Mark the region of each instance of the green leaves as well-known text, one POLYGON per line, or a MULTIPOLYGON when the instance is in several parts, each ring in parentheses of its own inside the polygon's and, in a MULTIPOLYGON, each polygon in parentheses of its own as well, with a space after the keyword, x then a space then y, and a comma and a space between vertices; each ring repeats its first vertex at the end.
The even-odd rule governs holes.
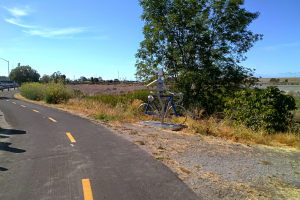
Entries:
POLYGON ((269 87, 265 89, 251 88, 247 88, 242 90, 235 93, 235 97, 227 100, 225 112, 228 118, 235 119, 239 123, 243 124, 249 127, 254 130, 263 129, 270 133, 282 131, 286 131, 292 119, 291 111, 296 109, 295 101, 293 97, 288 95, 283 94, 278 88, 274 87, 269 87))
POLYGON ((37 71, 33 69, 29 66, 20 66, 15 68, 10 72, 9 77, 10 79, 18 83, 19 84, 21 84, 25 82, 38 82, 40 76, 37 71))
POLYGON ((172 78, 176 88, 184 93, 186 98, 185 104, 200 104, 209 114, 219 110, 221 100, 215 105, 204 102, 209 102, 217 96, 220 88, 227 88, 229 91, 243 84, 248 84, 253 83, 252 71, 239 65, 240 61, 245 59, 244 55, 262 35, 255 34, 248 29, 249 24, 258 17, 258 13, 251 13, 240 7, 244 2, 240 0, 144 0, 140 0, 140 4, 144 11, 142 17, 145 23, 144 30, 144 35, 145 39, 140 44, 140 48, 136 55, 137 77, 142 80, 147 81, 151 80, 156 74, 152 72, 159 66, 163 66, 166 73, 169 79, 172 78), (191 85, 196 85, 195 90, 191 91, 191 85), (209 87, 210 91, 204 91, 209 87), (188 77, 190 74, 193 78, 188 77))

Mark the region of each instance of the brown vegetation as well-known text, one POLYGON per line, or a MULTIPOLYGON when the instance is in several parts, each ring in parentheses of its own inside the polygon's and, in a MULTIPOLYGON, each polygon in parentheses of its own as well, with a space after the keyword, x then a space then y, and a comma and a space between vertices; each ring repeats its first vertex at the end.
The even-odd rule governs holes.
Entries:
POLYGON ((71 89, 79 90, 84 94, 89 95, 108 94, 119 94, 131 92, 131 91, 144 89, 147 88, 143 85, 139 83, 129 83, 131 84, 125 83, 113 83, 111 84, 85 84, 69 85, 67 86, 71 89))

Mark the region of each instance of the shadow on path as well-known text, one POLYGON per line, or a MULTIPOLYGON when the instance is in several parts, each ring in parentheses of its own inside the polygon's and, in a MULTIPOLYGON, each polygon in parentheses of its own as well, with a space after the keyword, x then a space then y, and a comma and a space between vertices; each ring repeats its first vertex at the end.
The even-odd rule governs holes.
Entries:
MULTIPOLYGON (((0 128, 0 138, 9 138, 9 135, 15 135, 26 134, 26 131, 13 129, 4 129, 0 128)), ((9 146, 13 143, 5 142, 0 142, 0 150, 6 151, 14 153, 23 153, 27 151, 22 149, 11 147, 9 146)))
POLYGON ((7 171, 9 169, 1 167, 0 168, 0 172, 3 171, 7 171))
POLYGON ((5 142, 0 142, 0 150, 6 151, 14 153, 23 153, 27 151, 25 150, 12 147, 8 147, 13 143, 5 142))
POLYGON ((4 129, 0 128, 0 134, 11 135, 26 134, 26 131, 21 130, 9 129, 4 129))

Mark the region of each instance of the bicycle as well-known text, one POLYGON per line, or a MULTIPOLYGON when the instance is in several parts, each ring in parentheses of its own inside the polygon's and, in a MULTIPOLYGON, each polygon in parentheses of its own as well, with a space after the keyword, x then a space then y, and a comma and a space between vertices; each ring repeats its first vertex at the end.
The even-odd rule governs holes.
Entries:
MULTIPOLYGON (((187 118, 187 112, 185 108, 183 106, 179 105, 179 102, 181 102, 183 98, 183 94, 181 93, 176 93, 170 92, 169 91, 170 95, 160 95, 159 97, 166 100, 164 103, 164 118, 167 122, 171 123, 184 124, 187 118), (179 99, 175 105, 174 101, 174 97, 178 97, 179 99)), ((154 97, 150 91, 150 95, 148 97, 148 102, 146 103, 142 103, 138 108, 138 113, 147 115, 152 116, 152 119, 160 118, 161 119, 162 117, 161 106, 157 106, 159 105, 154 101, 159 98, 158 97, 154 97)))

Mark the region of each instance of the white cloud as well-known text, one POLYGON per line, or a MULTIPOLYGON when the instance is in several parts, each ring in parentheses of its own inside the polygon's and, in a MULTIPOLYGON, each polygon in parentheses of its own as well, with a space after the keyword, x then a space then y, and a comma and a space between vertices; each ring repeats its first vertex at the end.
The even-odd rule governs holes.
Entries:
POLYGON ((285 43, 281 44, 273 45, 262 47, 262 49, 268 51, 272 51, 287 47, 298 47, 300 46, 300 42, 294 42, 290 43, 285 43))
POLYGON ((15 18, 5 18, 4 20, 9 23, 20 27, 27 28, 35 28, 35 26, 28 25, 17 22, 19 21, 15 18))
POLYGON ((10 18, 5 18, 4 20, 8 23, 24 28, 35 28, 35 26, 29 25, 22 23, 22 17, 29 15, 30 10, 31 10, 29 6, 26 6, 22 8, 15 8, 17 7, 12 8, 4 7, 2 8, 6 9, 11 16, 10 18))
MULTIPOLYGON (((81 27, 53 28, 40 26, 28 25, 28 23, 24 22, 24 17, 29 15, 32 10, 29 6, 27 6, 20 8, 15 8, 17 7, 11 8, 4 7, 2 8, 6 9, 11 16, 3 19, 6 21, 6 22, 22 28, 24 29, 22 31, 28 34, 33 36, 37 36, 47 38, 58 38, 73 39, 73 36, 81 33, 86 32, 89 30, 87 28, 81 27)), ((94 37, 89 37, 90 40, 94 37)))
POLYGON ((30 10, 28 6, 26 6, 26 7, 22 9, 20 8, 10 8, 4 7, 11 15, 17 18, 18 17, 27 16, 29 14, 30 10))
POLYGON ((26 31, 23 31, 31 35, 34 35, 44 37, 49 37, 47 38, 53 37, 69 35, 78 34, 86 31, 86 28, 80 27, 70 27, 70 28, 52 29, 34 29, 26 31))

